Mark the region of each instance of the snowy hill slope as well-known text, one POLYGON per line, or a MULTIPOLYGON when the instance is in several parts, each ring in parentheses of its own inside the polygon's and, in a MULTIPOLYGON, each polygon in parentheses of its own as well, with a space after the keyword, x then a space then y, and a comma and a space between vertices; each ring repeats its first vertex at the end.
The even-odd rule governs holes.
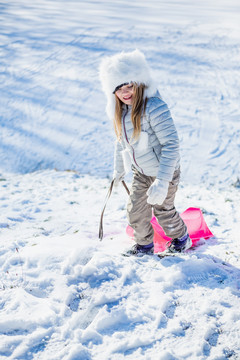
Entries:
POLYGON ((105 176, 112 172, 112 132, 105 114, 105 99, 101 91, 97 71, 102 56, 124 50, 138 48, 144 51, 158 81, 160 92, 171 108, 181 139, 184 176, 195 182, 235 181, 239 175, 239 86, 239 60, 240 46, 238 16, 240 9, 237 1, 203 2, 198 4, 185 1, 165 2, 134 2, 130 5, 124 1, 107 2, 76 1, 51 1, 37 0, 32 4, 25 0, 17 2, 11 1, 1 5, 1 52, 1 79, 0 158, 2 171, 25 172, 54 167, 61 170, 72 169, 99 176, 105 176))
POLYGON ((239 21, 239 5, 237 1, 202 1, 198 3, 187 1, 103 1, 22 0, 0 3, 1 84, 0 105, 0 232, 0 359, 83 360, 186 360, 223 360, 240 358, 239 336, 240 320, 239 220, 240 216, 239 171, 240 118, 239 97, 240 84, 239 69, 240 42, 239 21), (123 188, 114 191, 107 207, 104 219, 104 239, 100 243, 97 237, 100 213, 109 184, 112 171, 113 132, 105 114, 105 100, 100 88, 97 71, 100 60, 105 55, 138 47, 144 52, 158 80, 160 92, 170 106, 181 139, 182 181, 175 202, 180 212, 191 206, 201 207, 207 223, 215 237, 207 241, 202 240, 197 248, 178 258, 159 259, 155 257, 123 258, 120 253, 132 244, 125 234, 126 223, 125 210, 127 196, 123 188))

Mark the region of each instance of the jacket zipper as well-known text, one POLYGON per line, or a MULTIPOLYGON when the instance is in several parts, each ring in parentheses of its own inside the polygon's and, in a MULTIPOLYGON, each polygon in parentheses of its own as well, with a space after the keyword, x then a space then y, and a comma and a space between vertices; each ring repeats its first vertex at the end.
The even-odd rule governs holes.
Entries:
POLYGON ((128 107, 123 117, 123 124, 125 136, 127 143, 131 146, 133 154, 133 159, 136 165, 139 169, 141 169, 142 174, 144 174, 143 170, 142 169, 138 164, 135 157, 135 152, 133 147, 130 143, 128 139, 125 125, 125 118, 128 112, 128 107))

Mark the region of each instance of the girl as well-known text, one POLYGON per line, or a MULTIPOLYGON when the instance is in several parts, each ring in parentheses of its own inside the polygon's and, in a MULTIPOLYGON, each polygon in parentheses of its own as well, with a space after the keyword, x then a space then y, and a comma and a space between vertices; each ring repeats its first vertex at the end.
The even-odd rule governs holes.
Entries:
POLYGON ((178 135, 169 110, 158 92, 150 74, 150 70, 144 56, 139 50, 127 53, 123 52, 104 59, 100 66, 100 78, 103 89, 107 97, 107 106, 106 110, 109 117, 113 121, 117 139, 115 146, 114 161, 114 171, 113 178, 116 186, 124 177, 125 173, 129 171, 129 164, 133 172, 133 178, 127 210, 127 217, 130 225, 134 230, 134 239, 136 243, 126 254, 130 255, 149 254, 154 252, 153 237, 154 233, 151 223, 152 211, 163 229, 166 235, 172 239, 168 244, 166 252, 182 252, 191 247, 192 243, 187 231, 186 226, 174 206, 174 201, 180 177, 179 144, 178 135))

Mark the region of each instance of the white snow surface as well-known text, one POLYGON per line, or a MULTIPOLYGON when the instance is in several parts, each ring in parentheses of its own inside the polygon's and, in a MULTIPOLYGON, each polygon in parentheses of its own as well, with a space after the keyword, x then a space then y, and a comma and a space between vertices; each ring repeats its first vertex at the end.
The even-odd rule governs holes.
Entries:
MULTIPOLYGON (((27 360, 35 359, 48 360, 204 360, 240 359, 240 271, 239 267, 240 171, 239 159, 240 147, 240 108, 239 104, 240 82, 239 68, 240 48, 239 2, 233 0, 205 1, 176 0, 170 1, 117 1, 10 0, 0 3, 0 83, 0 210, 0 359, 27 360), (115 189, 108 203, 104 217, 104 237, 101 243, 97 237, 100 215, 110 183, 113 163, 113 131, 105 112, 106 100, 101 90, 97 69, 103 56, 136 48, 144 52, 159 86, 160 93, 170 107, 178 130, 181 144, 182 179, 176 199, 176 207, 181 212, 192 206, 201 208, 205 219, 214 236, 208 240, 202 239, 196 248, 190 250, 184 255, 162 259, 152 256, 126 258, 120 254, 133 243, 125 233, 127 223, 125 211, 127 196, 124 188, 115 189)), ((131 175, 126 180, 130 187, 131 175)))

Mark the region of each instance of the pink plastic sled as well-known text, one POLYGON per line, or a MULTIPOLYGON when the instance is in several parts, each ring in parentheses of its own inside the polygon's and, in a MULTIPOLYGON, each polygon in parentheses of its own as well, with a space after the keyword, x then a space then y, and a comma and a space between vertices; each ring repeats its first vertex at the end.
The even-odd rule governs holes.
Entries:
MULTIPOLYGON (((191 207, 187 209, 182 213, 180 215, 184 221, 188 229, 189 235, 192 241, 194 247, 201 238, 207 239, 213 236, 206 223, 203 217, 203 215, 200 209, 191 207)), ((152 225, 154 229, 154 252, 160 252, 166 250, 166 243, 171 239, 165 235, 163 229, 158 223, 154 216, 151 221, 152 225)), ((128 224, 126 231, 129 236, 133 238, 133 230, 128 224)))

